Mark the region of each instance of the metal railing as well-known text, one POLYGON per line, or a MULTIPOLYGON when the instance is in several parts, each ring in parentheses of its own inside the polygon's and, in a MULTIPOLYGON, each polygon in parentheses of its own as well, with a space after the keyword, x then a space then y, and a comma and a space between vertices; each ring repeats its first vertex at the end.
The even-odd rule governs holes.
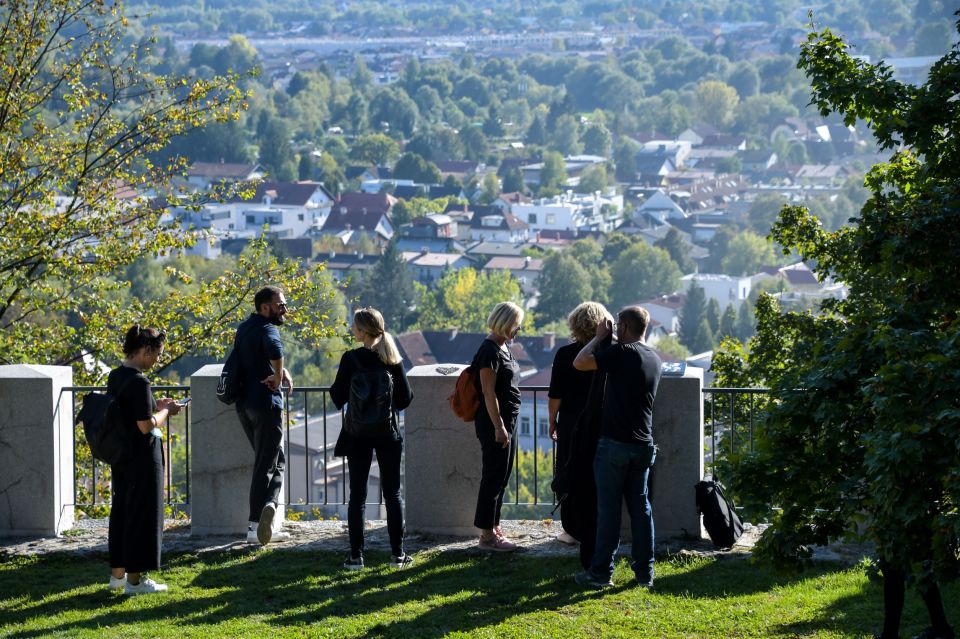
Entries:
POLYGON ((705 439, 705 464, 710 472, 714 473, 734 456, 741 454, 745 450, 752 452, 754 448, 755 418, 757 413, 765 402, 769 393, 769 389, 761 388, 718 388, 703 388, 705 439))
MULTIPOLYGON (((348 497, 349 471, 345 459, 332 456, 344 413, 334 407, 329 397, 330 386, 299 387, 286 396, 283 421, 286 464, 284 482, 288 506, 305 508, 346 507, 348 497)), ((547 386, 521 385, 523 415, 530 419, 531 433, 518 432, 514 455, 514 473, 504 504, 517 507, 556 506, 556 497, 550 487, 556 461, 556 445, 540 427, 547 418, 546 397, 547 386)), ((752 450, 756 412, 769 390, 753 388, 704 388, 705 463, 712 472, 745 446, 752 450)), ((164 451, 167 462, 165 473, 165 503, 171 508, 187 508, 190 503, 190 410, 188 405, 165 429, 164 451)), ((75 431, 74 504, 79 507, 107 506, 110 502, 109 467, 91 458, 79 425, 75 431)), ((74 422, 83 392, 104 392, 104 387, 75 386, 63 389, 71 394, 74 422)), ((153 386, 155 394, 179 398, 189 395, 189 385, 153 386)), ((368 491, 377 498, 367 504, 383 504, 380 490, 368 491)))

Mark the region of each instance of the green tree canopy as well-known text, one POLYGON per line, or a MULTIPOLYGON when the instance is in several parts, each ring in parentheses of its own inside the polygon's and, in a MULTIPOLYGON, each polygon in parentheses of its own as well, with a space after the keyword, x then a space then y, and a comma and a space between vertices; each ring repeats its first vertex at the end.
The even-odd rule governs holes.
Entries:
POLYGON ((593 295, 591 277, 586 269, 574 256, 565 251, 552 253, 544 259, 543 267, 539 279, 540 298, 537 307, 540 322, 550 322, 564 319, 574 307, 584 301, 591 300, 593 295))
POLYGON ((620 308, 639 301, 675 291, 679 285, 681 274, 677 266, 665 250, 649 246, 643 240, 633 244, 619 255, 610 266, 611 285, 610 296, 614 307, 620 308))
MULTIPOLYGON (((444 330, 452 327, 469 332, 487 332, 486 321, 495 304, 504 301, 511 301, 522 305, 522 294, 519 282, 506 271, 480 272, 471 268, 447 271, 430 289, 416 282, 415 286, 422 302, 417 327, 426 330, 444 330)), ((524 323, 531 326, 535 320, 531 312, 527 311, 524 323)))
POLYGON ((99 372, 78 365, 86 353, 106 362, 118 362, 123 332, 135 322, 166 329, 169 343, 158 373, 188 353, 223 353, 237 321, 249 311, 254 291, 266 280, 286 287, 288 299, 302 310, 293 315, 304 336, 316 339, 329 332, 328 302, 335 293, 321 273, 274 259, 261 241, 242 256, 237 268, 197 285, 190 296, 173 295, 169 289, 139 300, 125 295, 128 284, 118 273, 137 259, 175 254, 207 237, 168 223, 166 213, 176 205, 200 206, 211 193, 183 200, 151 201, 144 197, 125 198, 125 192, 171 192, 170 178, 182 174, 187 158, 157 166, 146 160, 177 136, 213 122, 237 121, 249 95, 236 87, 237 75, 189 81, 144 72, 136 62, 146 54, 139 45, 124 45, 124 19, 114 6, 83 0, 28 1, 6 4, 0 40, 0 81, 6 89, 0 96, 0 285, 0 357, 4 363, 74 364, 79 381, 98 381, 99 372))
POLYGON ((680 313, 680 324, 678 334, 680 342, 694 353, 701 353, 712 349, 713 343, 713 337, 707 317, 707 304, 704 289, 694 283, 687 291, 685 301, 680 313))
POLYGON ((778 261, 774 253, 773 247, 769 240, 750 231, 743 231, 732 238, 728 244, 727 251, 721 262, 721 269, 723 273, 736 276, 752 275, 758 272, 761 267, 774 264, 778 261))
POLYGON ((358 161, 371 163, 380 166, 389 164, 399 153, 399 146, 395 140, 381 133, 376 133, 360 137, 355 141, 350 150, 350 158, 358 161))
POLYGON ((734 349, 720 363, 728 378, 769 385, 773 397, 757 435, 756 450, 739 459, 737 490, 741 502, 781 506, 757 547, 762 556, 796 563, 809 559, 810 548, 856 532, 858 522, 889 564, 912 574, 921 584, 955 578, 960 568, 960 467, 957 463, 960 434, 960 381, 956 364, 960 359, 960 288, 949 285, 960 272, 960 130, 955 96, 960 75, 960 47, 956 45, 932 67, 929 82, 918 87, 897 82, 886 64, 871 65, 850 55, 850 46, 829 30, 810 34, 801 49, 799 65, 810 76, 814 103, 823 116, 837 111, 847 123, 867 121, 882 149, 897 149, 886 163, 875 165, 865 178, 871 193, 853 226, 825 232, 816 218, 800 207, 785 208, 772 232, 775 241, 817 264, 816 271, 849 285, 849 297, 824 304, 823 313, 781 313, 772 297, 761 296, 757 309, 758 332, 748 353, 734 349))

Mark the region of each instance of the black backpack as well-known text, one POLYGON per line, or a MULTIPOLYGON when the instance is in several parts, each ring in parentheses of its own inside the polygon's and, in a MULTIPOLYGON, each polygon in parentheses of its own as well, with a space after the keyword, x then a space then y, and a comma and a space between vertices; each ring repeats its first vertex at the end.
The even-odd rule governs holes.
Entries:
POLYGON ((130 454, 130 443, 128 435, 124 430, 121 411, 118 399, 127 385, 135 376, 131 376, 121 384, 116 394, 91 392, 84 396, 82 407, 75 420, 82 423, 85 437, 94 458, 112 465, 123 462, 130 454))
POLYGON ((346 424, 347 433, 354 436, 374 437, 390 433, 393 427, 393 378, 387 370, 356 370, 351 377, 346 424))
POLYGON ((743 533, 743 525, 735 510, 734 504, 725 497, 722 484, 711 475, 707 475, 695 485, 696 504, 698 512, 702 515, 704 525, 714 545, 720 548, 729 548, 733 546, 743 533))
POLYGON ((216 393, 217 398, 224 404, 231 405, 237 401, 243 392, 244 384, 238 351, 238 347, 249 332, 249 328, 242 333, 237 333, 234 342, 234 346, 223 366, 218 382, 216 393))

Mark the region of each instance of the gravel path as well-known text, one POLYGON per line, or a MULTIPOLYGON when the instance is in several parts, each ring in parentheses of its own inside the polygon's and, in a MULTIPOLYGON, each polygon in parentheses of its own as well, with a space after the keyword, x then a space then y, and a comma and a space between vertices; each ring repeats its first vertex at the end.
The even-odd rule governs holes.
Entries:
MULTIPOLYGON (((14 538, 0 540, 0 559, 12 556, 66 552, 82 555, 107 553, 107 519, 87 519, 78 521, 73 529, 56 538, 14 538)), ((348 551, 347 523, 341 519, 316 521, 285 521, 282 528, 290 537, 270 544, 274 547, 297 551, 348 551)), ((556 537, 561 531, 559 522, 551 520, 517 520, 502 522, 506 536, 522 546, 521 554, 535 556, 576 556, 577 548, 557 541, 556 537)), ((239 536, 215 536, 191 537, 189 520, 168 520, 165 525, 163 552, 215 552, 248 545, 239 536)), ((759 535, 759 529, 750 525, 736 546, 728 551, 716 551, 708 540, 671 539, 658 542, 657 553, 670 554, 678 553, 708 556, 748 556, 759 535)), ((476 538, 442 536, 413 533, 406 537, 406 549, 412 553, 427 550, 445 552, 454 551, 481 552, 476 547, 476 538)), ((385 521, 367 521, 365 543, 367 549, 389 551, 389 546, 385 521)))

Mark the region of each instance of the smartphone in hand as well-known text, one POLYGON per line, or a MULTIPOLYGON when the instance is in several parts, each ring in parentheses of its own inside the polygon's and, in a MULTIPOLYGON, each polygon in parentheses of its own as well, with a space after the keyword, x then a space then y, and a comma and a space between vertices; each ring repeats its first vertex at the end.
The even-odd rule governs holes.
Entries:
POLYGON ((182 400, 177 400, 175 403, 179 406, 184 407, 190 404, 192 398, 188 397, 182 400))

